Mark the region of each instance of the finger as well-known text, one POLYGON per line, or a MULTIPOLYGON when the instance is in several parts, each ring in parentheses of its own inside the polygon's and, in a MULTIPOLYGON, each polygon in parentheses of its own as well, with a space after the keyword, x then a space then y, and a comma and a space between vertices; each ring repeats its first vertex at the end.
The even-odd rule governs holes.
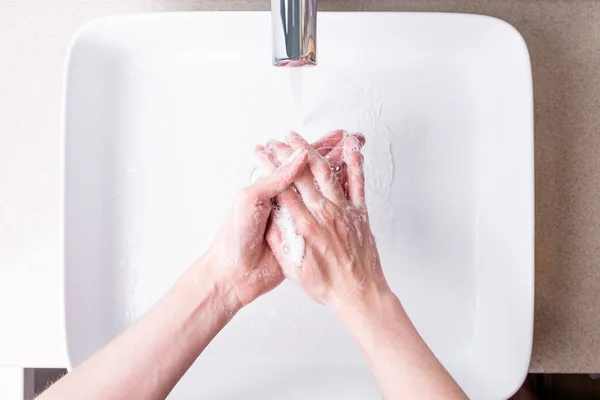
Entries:
POLYGON ((340 143, 347 134, 346 130, 334 130, 311 144, 315 149, 324 148, 333 148, 340 143))
POLYGON ((347 135, 342 142, 337 145, 336 147, 326 154, 326 158, 329 160, 333 172, 335 177, 338 181, 344 192, 345 197, 348 198, 347 173, 347 167, 345 163, 342 159, 343 157, 343 153, 344 141, 352 136, 356 137, 361 145, 365 144, 366 140, 365 136, 360 133, 353 133, 347 135))
MULTIPOLYGON (((277 201, 279 205, 286 207, 295 215, 308 217, 310 213, 297 192, 291 188, 285 190, 277 196, 277 201)), ((273 155, 268 153, 263 146, 257 146, 255 149, 255 153, 261 166, 265 171, 270 172, 275 171, 276 167, 273 162, 273 155)))
POLYGON ((316 151, 321 155, 324 156, 326 156, 335 148, 331 147, 318 147, 320 148, 315 147, 316 151))
POLYGON ((359 140, 353 137, 349 137, 344 143, 344 152, 343 156, 344 160, 347 165, 348 177, 348 196, 350 201, 353 206, 361 210, 366 209, 365 193, 364 172, 363 168, 364 158, 360 150, 361 146, 359 140))
MULTIPOLYGON (((343 148, 340 148, 340 155, 333 158, 333 160, 329 161, 331 171, 340 184, 343 189, 343 184, 345 181, 345 164, 341 161, 337 161, 338 159, 341 160, 341 152, 343 148)), ((331 152, 337 148, 319 148, 315 149, 319 154, 329 160, 328 156, 331 152)))
POLYGON ((267 153, 272 159, 275 165, 279 165, 285 161, 290 156, 293 151, 290 146, 283 142, 277 140, 271 139, 266 144, 266 149, 267 153))
MULTIPOLYGON (((336 163, 340 163, 342 161, 343 149, 343 141, 335 146, 326 156, 326 157, 332 164, 336 163)), ((345 138, 346 139, 351 136, 356 137, 363 147, 366 142, 365 136, 360 133, 353 133, 351 134, 347 134, 345 138)))
POLYGON ((320 189, 321 193, 334 204, 339 205, 346 201, 342 188, 339 183, 334 177, 330 164, 325 158, 318 154, 312 146, 303 138, 294 131, 287 135, 286 140, 293 149, 305 149, 309 155, 308 165, 311 172, 320 189))
MULTIPOLYGON (((323 196, 315 184, 315 178, 309 169, 306 169, 295 181, 295 186, 299 193, 302 199, 306 205, 320 204, 323 199, 323 196)), ((287 144, 273 140, 272 140, 267 143, 268 149, 273 152, 273 153, 278 160, 285 159, 285 155, 292 150, 287 144)))
MULTIPOLYGON (((356 136, 363 145, 367 141, 364 135, 360 133, 349 133, 344 130, 334 130, 328 134, 323 137, 312 143, 312 147, 318 150, 323 148, 332 149, 337 148, 341 150, 342 148, 341 143, 343 139, 351 135, 356 136)), ((341 151, 340 154, 341 157, 341 151)))
POLYGON ((301 151, 294 151, 288 159, 284 162, 274 171, 263 177, 257 181, 247 189, 258 201, 265 201, 269 200, 285 190, 296 180, 304 170, 308 160, 308 153, 303 149, 298 149, 301 151))
POLYGON ((255 154, 259 162, 260 167, 265 171, 269 173, 275 171, 280 164, 274 158, 272 154, 269 154, 264 146, 259 145, 255 147, 255 154))

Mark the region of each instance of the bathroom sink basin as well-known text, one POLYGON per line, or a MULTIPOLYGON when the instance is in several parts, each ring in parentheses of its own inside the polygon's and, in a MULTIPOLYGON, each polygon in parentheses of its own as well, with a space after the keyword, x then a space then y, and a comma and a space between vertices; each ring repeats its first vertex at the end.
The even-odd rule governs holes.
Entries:
MULTIPOLYGON (((183 13, 117 16, 85 24, 72 43, 66 74, 64 233, 65 315, 68 358, 76 366, 143 314, 193 261, 206 251, 237 190, 250 183, 255 171, 254 145, 296 129, 312 140, 336 128, 364 132, 368 202, 386 276, 423 337, 471 399, 499 399, 509 397, 522 383, 529 365, 533 330, 534 230, 532 82, 527 46, 516 30, 502 20, 472 15, 404 13, 319 13, 319 66, 312 68, 276 68, 271 65, 271 29, 269 13, 233 13, 183 13)), ((376 386, 356 345, 328 310, 313 303, 288 281, 240 312, 211 344, 170 395, 175 399, 379 398, 376 386)))

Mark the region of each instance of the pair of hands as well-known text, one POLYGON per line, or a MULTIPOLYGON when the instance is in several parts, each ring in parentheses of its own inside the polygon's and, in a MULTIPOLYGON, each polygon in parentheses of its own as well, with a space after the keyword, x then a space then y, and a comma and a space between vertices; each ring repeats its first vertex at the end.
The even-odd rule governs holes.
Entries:
POLYGON ((257 146, 255 152, 266 175, 239 193, 225 223, 218 234, 207 255, 212 261, 214 279, 225 308, 232 313, 274 288, 287 278, 297 283, 314 300, 335 309, 362 300, 366 294, 388 289, 381 267, 374 239, 369 225, 365 197, 362 148, 364 137, 357 134, 349 135, 342 131, 334 131, 311 145, 298 134, 292 132, 286 138, 287 143, 271 140, 264 146, 257 146), (281 213, 292 219, 297 240, 301 241, 302 261, 291 258, 287 235, 276 222, 281 213))
POLYGON ((102 399, 121 400, 133 397, 144 399, 164 399, 185 372, 232 316, 243 306, 277 286, 286 277, 297 282, 314 300, 332 307, 362 349, 384 398, 466 399, 465 395, 429 349, 410 321, 398 299, 388 288, 383 275, 366 210, 362 154, 360 150, 365 138, 337 131, 311 145, 295 133, 286 138, 287 143, 272 141, 256 148, 257 155, 268 174, 239 194, 227 219, 210 249, 143 317, 88 360, 80 365, 45 392, 39 399, 102 399), (279 225, 286 218, 288 225, 279 225))

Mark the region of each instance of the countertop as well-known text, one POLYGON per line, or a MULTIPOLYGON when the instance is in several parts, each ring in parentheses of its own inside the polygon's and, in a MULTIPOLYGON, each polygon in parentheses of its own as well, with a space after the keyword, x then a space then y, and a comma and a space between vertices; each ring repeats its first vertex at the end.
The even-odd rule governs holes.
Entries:
MULTIPOLYGON (((536 291, 534 344, 530 370, 534 372, 600 372, 600 261, 600 33, 600 2, 589 0, 480 0, 476 1, 446 0, 319 0, 319 10, 354 11, 433 11, 484 14, 504 19, 516 27, 527 41, 532 61, 535 98, 536 238, 536 291)), ((0 0, 0 318, 0 364, 35 367, 58 367, 66 365, 62 326, 59 237, 60 206, 59 173, 63 69, 67 47, 71 37, 82 23, 94 18, 118 13, 199 10, 268 10, 271 2, 264 0, 235 1, 167 0, 28 0, 0 0)))

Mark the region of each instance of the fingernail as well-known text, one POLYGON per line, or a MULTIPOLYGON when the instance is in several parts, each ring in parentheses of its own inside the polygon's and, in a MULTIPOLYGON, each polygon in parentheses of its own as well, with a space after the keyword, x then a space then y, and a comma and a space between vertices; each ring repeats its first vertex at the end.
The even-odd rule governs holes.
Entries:
POLYGON ((293 139, 299 139, 300 137, 300 136, 297 132, 293 131, 290 131, 286 137, 286 138, 293 139))
POLYGON ((346 139, 348 141, 348 145, 352 148, 350 149, 354 151, 359 151, 362 146, 360 142, 356 136, 352 135, 351 135, 346 139))
POLYGON ((355 133, 354 135, 359 141, 361 145, 362 148, 366 142, 366 137, 361 133, 355 133))

